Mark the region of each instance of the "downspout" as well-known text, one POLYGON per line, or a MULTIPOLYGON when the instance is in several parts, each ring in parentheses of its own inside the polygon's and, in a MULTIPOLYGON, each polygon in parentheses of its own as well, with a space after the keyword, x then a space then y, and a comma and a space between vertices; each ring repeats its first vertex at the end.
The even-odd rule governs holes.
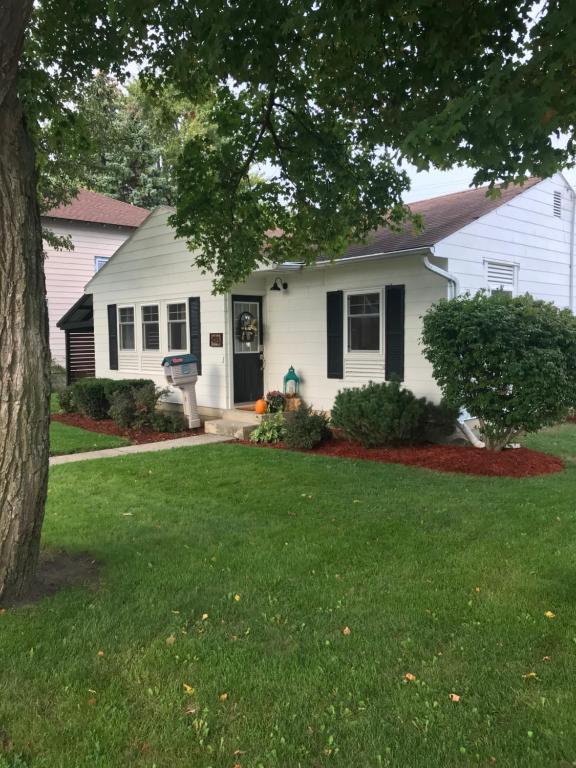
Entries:
POLYGON ((576 309, 574 305, 574 282, 575 260, 575 249, 576 207, 576 191, 571 188, 572 198, 571 231, 570 229, 570 247, 569 270, 569 308, 574 313, 576 309))
MULTIPOLYGON (((456 298, 460 293, 460 286, 458 278, 453 274, 430 262, 428 254, 423 257, 424 268, 444 278, 448 283, 448 298, 456 298)), ((433 247, 431 251, 433 254, 433 247)))
MULTIPOLYGON (((430 271, 444 278, 448 284, 448 299, 457 297, 460 293, 460 286, 458 278, 453 274, 430 262, 428 255, 423 256, 424 267, 430 271)), ((457 428, 461 431, 464 436, 474 447, 481 448, 485 448, 485 443, 478 438, 466 423, 462 413, 456 421, 457 428)), ((433 249, 430 250, 433 254, 433 249)))

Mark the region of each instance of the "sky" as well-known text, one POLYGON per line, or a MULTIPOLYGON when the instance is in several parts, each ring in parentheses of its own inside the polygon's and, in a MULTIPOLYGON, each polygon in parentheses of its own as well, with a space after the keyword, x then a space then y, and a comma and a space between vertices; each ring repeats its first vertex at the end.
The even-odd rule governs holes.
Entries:
MULTIPOLYGON (((415 168, 409 166, 408 171, 412 184, 412 189, 403 197, 406 202, 416 201, 464 190, 469 188, 474 172, 466 167, 456 168, 449 171, 433 170, 429 172, 417 172, 415 168)), ((564 172, 565 177, 572 186, 576 189, 576 168, 564 172)))

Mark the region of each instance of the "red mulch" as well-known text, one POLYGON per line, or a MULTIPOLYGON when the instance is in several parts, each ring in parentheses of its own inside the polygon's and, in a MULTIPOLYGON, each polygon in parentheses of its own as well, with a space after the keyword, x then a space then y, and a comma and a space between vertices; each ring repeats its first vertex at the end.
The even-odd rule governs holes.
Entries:
MULTIPOLYGON (((396 463, 421 467, 443 472, 451 472, 485 476, 493 476, 522 478, 558 472, 564 470, 564 463, 557 457, 525 448, 509 449, 499 452, 458 445, 430 445, 396 448, 364 448, 360 444, 349 442, 343 439, 333 438, 314 449, 303 452, 353 459, 360 459, 385 463, 396 463)), ((284 449, 289 450, 285 444, 255 444, 248 441, 238 441, 245 444, 284 449)))
POLYGON ((203 429, 192 429, 176 433, 166 432, 158 432, 151 430, 121 429, 112 419, 98 420, 78 414, 61 414, 52 414, 52 420, 83 429, 94 432, 122 437, 135 444, 142 444, 169 440, 201 434, 203 429))

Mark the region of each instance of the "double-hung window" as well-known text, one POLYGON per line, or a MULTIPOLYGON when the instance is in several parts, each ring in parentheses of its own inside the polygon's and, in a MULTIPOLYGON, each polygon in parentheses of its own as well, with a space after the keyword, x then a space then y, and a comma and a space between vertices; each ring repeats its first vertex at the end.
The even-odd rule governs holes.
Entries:
POLYGON ((187 321, 186 302, 167 304, 168 336, 168 349, 171 351, 183 351, 187 349, 187 321))
POLYGON ((142 347, 143 351, 156 351, 160 349, 160 336, 159 313, 159 309, 158 305, 145 305, 141 307, 142 323, 142 347))
POLYGON ((380 292, 349 294, 347 298, 348 334, 348 352, 361 351, 380 351, 381 345, 381 296, 380 292))
POLYGON ((130 351, 135 350, 135 334, 134 311, 134 307, 120 307, 118 311, 119 313, 119 345, 121 350, 130 351))

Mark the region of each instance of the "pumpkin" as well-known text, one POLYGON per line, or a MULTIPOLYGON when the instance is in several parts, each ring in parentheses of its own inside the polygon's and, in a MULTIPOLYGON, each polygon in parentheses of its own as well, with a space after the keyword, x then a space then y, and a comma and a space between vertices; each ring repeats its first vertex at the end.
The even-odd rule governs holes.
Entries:
POLYGON ((266 400, 264 399, 260 399, 256 401, 255 406, 255 412, 258 414, 265 414, 268 408, 268 404, 266 400))

